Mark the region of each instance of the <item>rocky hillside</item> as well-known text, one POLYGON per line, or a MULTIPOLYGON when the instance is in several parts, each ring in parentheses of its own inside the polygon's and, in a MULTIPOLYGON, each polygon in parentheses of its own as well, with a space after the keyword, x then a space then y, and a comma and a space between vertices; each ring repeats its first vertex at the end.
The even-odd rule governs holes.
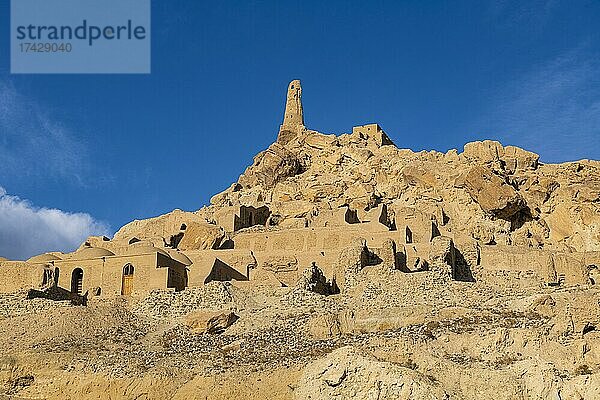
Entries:
POLYGON ((452 232, 473 238, 484 243, 513 244, 580 251, 600 251, 600 162, 587 160, 557 165, 540 163, 538 155, 512 146, 505 146, 493 141, 466 143, 463 152, 414 152, 391 145, 381 145, 380 138, 383 133, 363 134, 324 135, 313 131, 305 131, 287 144, 276 142, 254 158, 254 162, 240 177, 237 183, 211 199, 211 206, 201 212, 206 214, 225 205, 267 203, 273 213, 272 224, 284 227, 299 218, 311 222, 324 210, 347 205, 359 212, 359 218, 378 204, 396 204, 428 211, 439 219, 439 225, 448 225, 452 232))
POLYGON ((416 152, 398 148, 376 124, 355 127, 351 134, 325 135, 304 127, 300 82, 294 80, 289 86, 284 119, 276 141, 258 156, 231 187, 211 198, 211 204, 191 213, 177 210, 162 216, 128 223, 113 238, 93 237, 81 246, 114 249, 151 244, 184 262, 191 275, 195 268, 213 268, 213 260, 230 252, 254 269, 241 279, 209 276, 182 291, 154 290, 141 296, 92 296, 85 307, 19 292, 0 296, 0 399, 342 399, 537 400, 600 400, 600 294, 597 258, 585 257, 600 250, 600 162, 586 160, 556 165, 542 163, 535 153, 491 141, 467 143, 462 152, 416 152), (444 232, 417 242, 398 240, 398 252, 392 239, 368 248, 363 238, 336 248, 310 249, 325 261, 325 251, 337 270, 351 271, 336 289, 314 262, 298 267, 307 248, 279 247, 261 261, 259 251, 241 247, 239 237, 287 235, 280 242, 314 227, 314 235, 342 231, 388 235, 396 234, 404 213, 418 214, 432 229, 432 222, 444 232), (465 259, 457 260, 454 245, 477 267, 474 279, 458 279, 453 268, 466 265, 465 259), (399 268, 398 256, 410 257, 410 250, 429 250, 429 266, 417 257, 416 268, 399 268), (277 270, 298 273, 299 279, 275 280, 277 270), (246 206, 254 213, 240 226, 237 222, 246 206), (571 265, 580 279, 569 281, 565 274, 571 265), (344 213, 341 225, 331 225, 341 209, 344 213), (463 251, 469 246, 486 249, 488 253, 463 251), (375 216, 378 230, 370 233, 369 223, 375 216), (546 260, 550 261, 552 280, 545 275, 546 260), (554 258, 539 249, 566 253, 554 258), (487 264, 479 263, 480 254, 488 254, 487 264))
MULTIPOLYGON (((543 164, 537 154, 490 140, 467 143, 462 152, 451 150, 445 153, 430 151, 415 152, 397 147, 377 124, 354 127, 351 134, 327 135, 305 128, 300 81, 291 81, 288 91, 284 120, 276 141, 254 157, 254 161, 228 189, 212 197, 210 205, 196 212, 201 222, 219 223, 219 213, 224 207, 267 205, 272 213, 267 225, 281 228, 310 226, 324 212, 347 206, 358 213, 358 218, 362 220, 369 211, 380 204, 387 204, 391 214, 395 208, 410 207, 428 213, 440 225, 447 225, 457 242, 474 240, 483 244, 506 244, 565 251, 600 251, 600 162, 585 160, 561 164, 543 164)), ((161 229, 163 236, 178 234, 179 226, 165 226, 165 220, 174 220, 168 217, 135 222, 124 227, 115 235, 115 239, 131 236, 156 237, 161 229)))
MULTIPOLYGON (((457 243, 475 240, 483 244, 500 244, 525 246, 563 251, 600 251, 600 162, 587 160, 560 164, 543 164, 537 154, 512 146, 504 146, 494 141, 473 142, 465 145, 462 152, 413 151, 396 147, 382 131, 367 134, 364 130, 338 136, 303 130, 296 137, 286 142, 279 140, 254 157, 254 162, 227 190, 212 197, 210 205, 195 212, 199 222, 219 223, 219 211, 225 207, 245 205, 268 205, 271 215, 267 225, 282 229, 310 225, 318 221, 320 214, 346 205, 357 211, 359 219, 365 218, 369 210, 380 204, 390 205, 389 212, 402 207, 414 208, 431 215, 436 222, 452 231, 457 243)), ((168 215, 162 218, 135 222, 124 227, 115 235, 116 239, 137 236, 148 238, 158 236, 157 227, 166 239, 179 232, 179 224, 167 227, 160 222, 168 220, 168 215)))
POLYGON ((24 293, 0 297, 0 399, 315 399, 427 399, 452 400, 575 399, 594 400, 600 398, 600 293, 596 287, 515 289, 452 281, 433 274, 393 274, 379 268, 367 268, 360 274, 360 284, 350 292, 332 296, 319 295, 300 287, 281 288, 237 282, 215 282, 180 292, 156 291, 141 299, 95 299, 86 306, 72 306, 67 303, 43 299, 27 300, 24 293))

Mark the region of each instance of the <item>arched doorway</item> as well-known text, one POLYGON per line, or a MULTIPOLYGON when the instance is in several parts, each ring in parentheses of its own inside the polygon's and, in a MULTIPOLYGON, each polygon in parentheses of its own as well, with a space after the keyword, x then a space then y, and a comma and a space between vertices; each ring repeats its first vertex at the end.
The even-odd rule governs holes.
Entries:
POLYGON ((121 295, 130 295, 133 290, 133 284, 134 266, 128 262, 123 268, 122 285, 121 295))
POLYGON ((83 287, 83 270, 81 268, 77 268, 72 271, 71 285, 71 291, 72 293, 81 295, 83 287))

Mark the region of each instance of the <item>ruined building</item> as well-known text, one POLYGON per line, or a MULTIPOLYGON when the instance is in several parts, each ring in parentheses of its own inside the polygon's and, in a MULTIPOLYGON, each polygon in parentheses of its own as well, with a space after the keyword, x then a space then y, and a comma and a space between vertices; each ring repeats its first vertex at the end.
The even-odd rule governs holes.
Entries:
POLYGON ((283 123, 282 123, 277 140, 278 143, 284 144, 290 141, 305 129, 301 95, 302 97, 302 88, 299 80, 293 80, 288 87, 283 123))
POLYGON ((49 253, 23 261, 0 261, 6 283, 0 291, 57 286, 75 293, 100 296, 141 295, 153 289, 181 290, 213 281, 237 280, 273 285, 296 285, 305 270, 317 268, 341 290, 349 290, 365 270, 382 270, 400 279, 409 274, 436 274, 449 280, 473 281, 480 280, 504 286, 593 285, 600 280, 600 162, 582 161, 557 165, 543 164, 535 153, 491 141, 468 143, 462 152, 419 152, 398 148, 378 124, 361 125, 342 135, 327 135, 305 128, 300 80, 293 80, 288 87, 284 116, 276 141, 257 156, 236 182, 211 199, 211 204, 195 212, 174 211, 163 216, 132 222, 121 228, 112 239, 91 237, 73 254, 49 253))

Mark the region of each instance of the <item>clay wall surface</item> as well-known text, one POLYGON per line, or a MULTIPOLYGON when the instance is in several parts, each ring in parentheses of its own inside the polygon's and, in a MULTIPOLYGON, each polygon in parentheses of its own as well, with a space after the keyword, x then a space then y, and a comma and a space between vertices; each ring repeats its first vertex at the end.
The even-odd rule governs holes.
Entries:
MULTIPOLYGON (((251 250, 247 249, 187 251, 186 256, 194 262, 189 267, 189 277, 188 286, 193 287, 201 286, 211 280, 263 280, 269 277, 287 285, 293 285, 304 270, 310 267, 313 263, 322 270, 328 278, 339 275, 338 262, 342 248, 337 247, 328 249, 296 250, 281 249, 277 250, 251 250), (229 279, 226 274, 212 272, 216 264, 221 262, 232 268, 236 272, 229 272, 229 279)), ((389 269, 396 269, 400 267, 398 260, 404 260, 412 266, 408 270, 414 270, 413 266, 419 258, 424 261, 428 257, 429 244, 411 244, 405 250, 404 246, 397 247, 390 239, 383 239, 379 247, 369 247, 375 258, 369 261, 376 265, 381 265, 389 269)))
POLYGON ((338 250, 346 247, 356 238, 365 238, 369 246, 380 247, 384 241, 389 238, 398 243, 404 243, 404 236, 402 232, 392 231, 371 232, 363 228, 361 224, 351 224, 341 228, 317 227, 289 229, 282 231, 254 232, 245 232, 239 233, 233 237, 234 249, 245 249, 255 251, 277 251, 281 250, 294 251, 317 251, 338 250))
POLYGON ((397 231, 403 232, 402 243, 408 243, 406 231, 407 226, 410 232, 412 243, 426 243, 431 241, 433 237, 441 235, 448 236, 453 236, 437 223, 435 222, 429 214, 415 212, 413 209, 403 207, 391 206, 390 208, 395 212, 395 223, 397 231))
POLYGON ((358 223, 359 222, 355 212, 354 212, 346 207, 344 208, 340 208, 327 211, 321 211, 313 220, 310 227, 339 227, 343 228, 350 224, 358 223))
MULTIPOLYGON (((234 249, 252 251, 260 268, 265 264, 275 264, 271 261, 279 259, 281 267, 277 271, 273 270, 278 280, 287 283, 293 282, 303 270, 309 267, 313 262, 329 276, 334 275, 341 250, 347 247, 358 238, 365 238, 368 247, 387 268, 399 268, 408 266, 409 271, 414 270, 414 265, 418 264, 418 260, 424 261, 428 258, 430 246, 429 242, 404 244, 404 232, 384 230, 380 229, 376 232, 366 230, 365 227, 371 227, 374 223, 346 225, 343 229, 332 227, 318 227, 291 229, 283 231, 255 232, 245 232, 234 235, 234 249), (295 264, 294 270, 284 266, 287 264, 295 264), (287 262, 286 259, 294 259, 293 263, 287 262), (392 252, 392 241, 396 251, 392 252)), ((275 266, 269 269, 277 269, 275 266)))
POLYGON ((410 244, 401 244, 396 246, 396 265, 398 269, 405 270, 406 267, 406 272, 414 272, 418 270, 420 266, 423 266, 423 262, 428 260, 430 245, 427 243, 414 243, 410 244))
POLYGON ((232 250, 208 250, 186 251, 185 255, 194 263, 188 267, 188 286, 193 287, 201 286, 211 280, 260 280, 265 279, 265 275, 272 275, 278 280, 287 284, 294 284, 303 270, 311 266, 313 262, 329 276, 333 273, 333 269, 336 264, 339 254, 339 250, 329 251, 322 251, 318 250, 308 251, 299 250, 295 251, 284 250, 254 251, 247 249, 234 249, 232 250), (220 263, 224 264, 235 271, 224 272, 212 271, 217 267, 225 268, 220 263))
MULTIPOLYGON (((285 250, 256 252, 255 255, 260 272, 263 276, 266 273, 271 274, 279 281, 289 286, 294 285, 299 278, 303 271, 310 267, 313 263, 322 270, 329 279, 336 274, 335 268, 339 255, 339 250, 335 250, 323 251, 316 250, 310 251, 299 251, 291 253, 285 250)), ((255 276, 251 276, 251 280, 260 279, 260 274, 256 272, 255 276)))
POLYGON ((71 280, 73 271, 77 268, 83 269, 83 287, 82 294, 89 290, 93 294, 95 288, 101 288, 102 296, 121 295, 123 268, 128 262, 134 266, 133 288, 132 295, 142 295, 153 289, 165 289, 167 285, 168 268, 157 268, 157 253, 152 254, 123 256, 110 256, 85 260, 55 260, 54 265, 59 268, 59 286, 67 290, 71 290, 71 280))
POLYGON ((559 280, 564 278, 564 285, 576 285, 587 284, 589 281, 589 273, 586 265, 570 254, 559 253, 554 256, 554 264, 557 274, 559 280))
MULTIPOLYGON (((177 291, 184 290, 188 283, 188 278, 186 266, 175 260, 157 252, 157 270, 168 269, 166 284, 166 287, 174 289, 177 291)), ((152 286, 164 281, 162 279, 164 273, 153 273, 152 286)))
POLYGON ((0 272, 2 275, 2 285, 0 285, 0 293, 10 293, 22 290, 41 287, 43 276, 43 265, 30 264, 22 261, 2 261, 0 264, 0 272))
MULTIPOLYGON (((244 249, 240 250, 234 249, 232 250, 196 250, 182 252, 193 262, 188 268, 188 287, 195 287, 202 286, 210 276, 217 259, 228 266, 232 268, 231 275, 239 277, 240 274, 247 279, 248 266, 256 264, 250 250, 244 249)), ((224 277, 219 276, 219 280, 224 277)))
POLYGON ((567 286, 585 284, 589 283, 588 262, 592 265, 598 259, 596 253, 567 253, 513 246, 497 246, 481 246, 481 260, 480 277, 481 279, 507 284, 510 280, 512 284, 528 285, 559 284, 567 286))
POLYGON ((229 232, 233 232, 235 230, 234 227, 235 218, 237 218, 237 213, 240 207, 226 206, 228 207, 223 207, 218 210, 213 216, 217 224, 222 227, 225 231, 229 232))
POLYGON ((571 253, 571 257, 579 261, 587 266, 595 266, 600 268, 600 252, 595 251, 593 252, 585 252, 571 253))
POLYGON ((361 134, 365 137, 370 138, 374 138, 376 143, 379 147, 386 145, 393 145, 392 141, 378 124, 374 123, 375 124, 368 124, 360 126, 356 126, 352 128, 352 135, 359 135, 361 134))

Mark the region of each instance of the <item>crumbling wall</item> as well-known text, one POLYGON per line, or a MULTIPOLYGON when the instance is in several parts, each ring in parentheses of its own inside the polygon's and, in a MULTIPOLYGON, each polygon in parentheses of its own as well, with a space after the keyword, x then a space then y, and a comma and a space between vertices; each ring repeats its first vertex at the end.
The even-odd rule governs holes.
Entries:
POLYGON ((398 269, 404 272, 415 272, 424 271, 429 269, 430 244, 428 243, 415 243, 409 244, 402 245, 401 250, 396 256, 398 269))
POLYGON ((390 231, 382 225, 383 229, 375 232, 364 229, 364 224, 360 224, 349 224, 341 228, 317 227, 301 228, 262 232, 244 232, 233 235, 234 249, 244 249, 256 252, 263 251, 280 251, 285 250, 294 252, 305 251, 323 251, 340 250, 357 238, 363 237, 371 247, 380 247, 388 238, 397 243, 404 243, 403 232, 390 231))
POLYGON ((393 270, 397 269, 397 255, 396 246, 395 242, 391 239, 385 239, 381 247, 375 248, 369 248, 369 250, 375 254, 379 259, 379 265, 384 268, 389 270, 393 270))
POLYGON ((345 227, 351 224, 355 224, 360 223, 356 211, 347 206, 339 208, 336 208, 332 210, 322 210, 311 220, 310 226, 319 228, 328 227, 345 227))
POLYGON ((339 255, 339 250, 307 251, 303 251, 291 252, 283 250, 284 251, 262 251, 252 252, 257 261, 258 268, 253 277, 251 274, 251 280, 265 280, 265 272, 272 275, 275 280, 289 286, 294 286, 300 277, 303 270, 315 263, 327 276, 331 276, 335 273, 335 269, 339 255))
POLYGON ((438 221, 438 216, 417 210, 416 208, 393 205, 390 207, 394 217, 393 223, 396 229, 403 233, 403 239, 401 243, 427 243, 432 241, 435 237, 446 234, 442 228, 444 220, 438 221))
POLYGON ((300 80, 294 80, 289 83, 286 99, 286 103, 283 122, 281 126, 277 141, 282 144, 286 144, 297 136, 304 128, 304 123, 302 103, 302 90, 300 80))
POLYGON ((337 264, 335 277, 338 282, 342 283, 341 288, 343 290, 348 290, 355 286, 358 282, 358 276, 360 272, 368 263, 368 248, 367 248, 365 239, 355 239, 350 246, 343 249, 339 256, 337 264))
POLYGON ((11 293, 23 290, 35 288, 36 289, 41 288, 43 279, 44 271, 43 265, 34 265, 19 261, 0 261, 0 274, 2 274, 2 285, 0 285, 0 293, 11 293))
POLYGON ((376 146, 379 147, 390 145, 394 146, 394 143, 392 141, 378 124, 365 124, 367 125, 357 126, 353 127, 352 131, 352 135, 355 135, 365 139, 373 141, 376 146))
POLYGON ((580 285, 589 283, 589 271, 586 265, 580 260, 570 254, 559 253, 554 255, 554 267, 555 267, 559 282, 567 286, 580 285))
POLYGON ((560 285, 569 286, 585 284, 589 283, 589 267, 584 261, 585 253, 567 253, 513 246, 481 246, 481 275, 484 280, 503 285, 529 286, 544 285, 560 285))
POLYGON ((241 281, 248 281, 248 274, 244 274, 238 271, 218 258, 216 258, 213 263, 210 273, 205 279, 204 283, 206 284, 213 281, 230 281, 234 280, 241 281))
POLYGON ((340 292, 335 276, 330 282, 326 277, 322 270, 313 263, 310 267, 303 271, 300 278, 296 284, 296 288, 311 291, 318 294, 327 295, 336 294, 340 292))
POLYGON ((250 250, 232 250, 203 250, 185 251, 184 254, 193 262, 188 267, 188 287, 196 287, 204 285, 211 273, 216 259, 220 259, 223 263, 237 271, 242 276, 252 279, 252 269, 256 268, 256 260, 250 250), (248 277, 248 271, 250 271, 250 277, 248 277))
POLYGON ((239 211, 239 215, 234 215, 234 229, 235 231, 257 225, 265 226, 266 225, 270 215, 270 209, 266 206, 257 207, 249 206, 241 206, 239 211))

